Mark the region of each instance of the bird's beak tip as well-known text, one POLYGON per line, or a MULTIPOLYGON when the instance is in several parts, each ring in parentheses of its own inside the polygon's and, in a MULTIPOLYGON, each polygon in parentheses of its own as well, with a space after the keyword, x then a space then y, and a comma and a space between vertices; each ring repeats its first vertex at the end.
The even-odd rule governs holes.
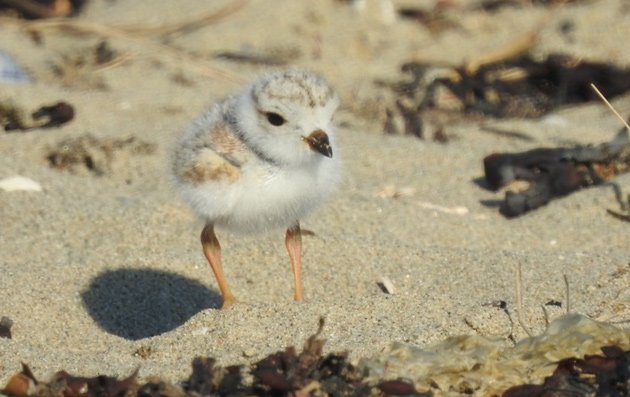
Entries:
POLYGON ((332 158, 333 154, 328 135, 320 129, 313 131, 313 132, 307 136, 303 138, 309 146, 311 150, 316 152, 327 157, 332 158))

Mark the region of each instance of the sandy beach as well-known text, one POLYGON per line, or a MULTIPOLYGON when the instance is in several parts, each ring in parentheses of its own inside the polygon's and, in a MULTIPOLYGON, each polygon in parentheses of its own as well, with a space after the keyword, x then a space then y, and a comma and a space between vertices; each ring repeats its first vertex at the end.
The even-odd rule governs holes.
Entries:
MULTIPOLYGON (((435 34, 410 19, 384 20, 379 12, 357 12, 348 2, 275 0, 272 7, 264 0, 239 1, 233 12, 202 28, 166 35, 98 30, 93 26, 164 27, 221 9, 230 1, 133 2, 92 0, 76 20, 93 27, 79 34, 39 24, 39 44, 21 23, 0 21, 0 45, 32 78, 31 84, 0 83, 0 98, 30 112, 45 104, 64 101, 75 106, 76 119, 58 128, 0 134, 0 179, 20 175, 40 183, 42 192, 0 191, 0 314, 13 320, 12 339, 0 338, 0 386, 25 363, 42 379, 61 369, 89 376, 101 374, 125 376, 139 368, 141 377, 158 376, 176 383, 190 373, 190 360, 197 356, 213 356, 223 365, 253 363, 268 354, 302 342, 316 331, 319 317, 325 317, 325 351, 349 351, 352 359, 381 355, 393 341, 424 347, 460 333, 500 338, 507 347, 527 334, 491 303, 504 300, 514 316, 517 265, 523 269, 524 320, 537 335, 546 329, 542 306, 555 299, 564 307, 546 306, 552 319, 563 314, 567 304, 563 276, 569 280, 571 310, 605 322, 630 320, 630 240, 627 223, 607 215, 606 209, 619 209, 611 183, 585 189, 515 219, 507 219, 486 203, 504 198, 475 184, 483 175, 482 158, 491 153, 610 141, 622 125, 601 102, 562 108, 540 119, 460 120, 446 125, 448 143, 384 133, 380 104, 392 99, 373 80, 400 79, 400 64, 418 59, 457 64, 498 48, 532 30, 540 31, 534 54, 559 52, 630 68, 628 5, 624 0, 603 0, 552 7, 533 6, 458 14, 458 27, 435 34), (336 196, 301 223, 315 234, 304 238, 304 283, 306 299, 299 303, 292 302, 292 279, 282 233, 248 238, 221 233, 225 270, 240 304, 222 312, 214 276, 202 255, 198 237, 202 226, 173 190, 167 173, 169 147, 186 126, 210 104, 234 92, 270 67, 213 58, 218 52, 252 50, 289 56, 289 65, 312 69, 328 78, 340 94, 341 107, 337 115, 339 152, 344 162, 344 179, 336 196), (64 140, 88 135, 102 141, 123 143, 91 169, 82 165, 63 170, 50 167, 47 157, 64 140), (121 60, 110 67, 78 66, 60 78, 54 67, 90 53, 104 39, 121 60), (526 133, 530 141, 488 134, 482 125, 526 133), (567 20, 575 26, 569 38, 559 33, 559 26, 567 20), (385 277, 393 283, 393 294, 384 293, 378 284, 385 277)), ((623 116, 630 114, 630 94, 611 101, 623 116)), ((630 173, 613 179, 626 195, 630 190, 630 173)))

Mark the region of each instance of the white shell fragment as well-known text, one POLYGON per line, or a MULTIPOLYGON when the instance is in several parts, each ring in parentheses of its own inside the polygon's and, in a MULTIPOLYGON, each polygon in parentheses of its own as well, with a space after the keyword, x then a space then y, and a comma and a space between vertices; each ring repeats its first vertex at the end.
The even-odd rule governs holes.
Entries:
POLYGON ((463 206, 447 207, 427 202, 421 201, 417 203, 419 207, 426 209, 433 210, 439 212, 450 214, 463 216, 469 214, 469 209, 463 206))
POLYGON ((15 191, 34 191, 39 192, 43 190, 40 184, 32 179, 21 176, 14 176, 0 180, 0 189, 8 192, 15 191))
POLYGON ((387 277, 383 276, 378 283, 377 283, 382 290, 386 293, 392 296, 395 292, 394 285, 392 281, 387 277))

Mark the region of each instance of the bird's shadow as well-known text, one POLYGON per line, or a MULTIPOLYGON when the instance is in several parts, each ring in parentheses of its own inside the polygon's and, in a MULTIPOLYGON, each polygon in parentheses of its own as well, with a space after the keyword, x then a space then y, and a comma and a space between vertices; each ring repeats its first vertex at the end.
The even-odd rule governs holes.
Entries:
POLYGON ((91 317, 107 332, 131 340, 136 340, 161 334, 174 329, 181 325, 198 312, 208 308, 218 308, 221 303, 221 295, 196 281, 173 273, 148 269, 120 269, 106 271, 94 278, 87 289, 81 293, 83 303, 91 317))

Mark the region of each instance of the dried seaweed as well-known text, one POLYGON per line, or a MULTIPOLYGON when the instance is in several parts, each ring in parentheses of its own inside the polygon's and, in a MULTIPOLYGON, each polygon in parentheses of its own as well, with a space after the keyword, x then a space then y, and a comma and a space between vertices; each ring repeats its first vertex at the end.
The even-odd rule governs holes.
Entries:
POLYGON ((612 184, 615 192, 615 197, 619 205, 619 211, 607 209, 607 213, 615 218, 623 221, 630 222, 630 194, 628 194, 624 201, 623 194, 621 189, 618 185, 612 184))
POLYGON ((509 7, 531 7, 532 5, 545 6, 550 6, 550 7, 574 3, 584 2, 586 0, 483 0, 476 4, 473 5, 473 9, 481 9, 485 11, 496 11, 502 8, 509 7))
POLYGON ((11 339, 12 337, 11 328, 13 324, 13 322, 9 317, 3 316, 0 319, 0 338, 6 338, 11 339))
POLYGON ((420 105, 420 111, 437 106, 432 96, 438 86, 447 87, 460 101, 465 113, 481 114, 498 118, 515 117, 539 117, 563 105, 589 102, 597 98, 590 88, 591 83, 597 85, 609 100, 630 90, 630 69, 624 69, 608 63, 580 60, 564 54, 551 54, 546 59, 539 61, 528 55, 480 66, 476 71, 465 67, 454 68, 455 76, 435 79, 427 88, 427 94, 420 105))
POLYGON ((584 60, 563 54, 551 54, 540 61, 528 53, 537 39, 535 34, 528 34, 515 40, 503 48, 457 67, 446 67, 442 64, 422 62, 411 62, 402 65, 401 70, 404 77, 397 81, 376 81, 377 85, 389 88, 396 96, 385 108, 384 131, 389 134, 401 131, 421 138, 425 135, 422 130, 422 118, 435 112, 457 113, 469 116, 503 118, 535 118, 543 116, 563 106, 585 103, 596 100, 597 96, 591 88, 591 83, 599 87, 604 96, 610 99, 630 91, 630 70, 610 63, 584 60), (397 126, 396 119, 403 119, 404 128, 397 126))
POLYGON ((192 363, 192 373, 188 380, 183 383, 183 388, 188 394, 196 393, 203 395, 221 395, 219 396, 240 394, 246 391, 243 382, 243 378, 241 372, 242 368, 239 366, 232 366, 225 368, 215 365, 216 360, 212 358, 206 358, 196 357, 192 363))
POLYGON ((274 353, 252 365, 248 371, 253 377, 253 381, 246 381, 244 366, 219 367, 213 358, 195 358, 192 362, 192 375, 178 387, 156 379, 150 379, 143 383, 137 380, 137 371, 128 377, 120 380, 108 376, 86 377, 73 376, 64 371, 57 372, 49 382, 38 381, 27 366, 23 364, 23 370, 11 378, 6 386, 0 393, 17 397, 37 396, 46 397, 119 397, 127 396, 152 397, 244 396, 347 396, 366 397, 405 396, 428 397, 430 393, 418 393, 412 381, 400 379, 368 383, 366 375, 350 364, 345 353, 323 355, 324 339, 318 339, 325 323, 321 319, 318 331, 307 339, 301 352, 297 353, 293 347, 274 353))
POLYGON ((38 383, 29 367, 26 364, 22 363, 22 371, 11 377, 5 386, 0 392, 8 396, 21 397, 25 397, 33 394, 34 389, 38 383))
POLYGON ((433 34, 437 34, 451 29, 460 28, 459 24, 453 16, 450 16, 440 2, 436 2, 436 5, 429 9, 424 9, 417 7, 403 7, 397 10, 397 12, 400 17, 413 20, 425 27, 433 34))
POLYGON ((86 377, 74 376, 59 370, 48 383, 37 380, 28 367, 23 365, 22 371, 11 378, 1 393, 9 396, 74 397, 189 397, 212 396, 343 396, 370 397, 403 396, 430 397, 435 392, 440 395, 503 395, 507 397, 536 396, 628 396, 630 381, 630 351, 626 351, 630 335, 612 326, 590 320, 578 315, 569 315, 552 323, 545 334, 522 341, 509 352, 499 352, 497 343, 478 337, 456 337, 424 352, 417 347, 400 346, 388 356, 384 352, 378 359, 384 363, 368 362, 357 368, 350 364, 345 353, 323 354, 324 340, 318 338, 324 325, 322 320, 317 332, 307 339, 301 352, 292 347, 269 355, 248 368, 244 366, 218 367, 214 358, 195 358, 192 363, 192 372, 189 378, 177 386, 155 378, 140 381, 136 371, 124 380, 106 376, 86 377), (540 384, 529 383, 521 384, 517 381, 547 368, 554 359, 558 368, 540 384), (411 378, 396 377, 384 378, 397 369, 406 371, 411 378), (417 391, 416 382, 429 382, 424 391, 417 391), (603 355, 598 354, 601 339, 609 342, 601 348, 603 355))
POLYGON ((37 128, 49 128, 58 127, 74 119, 74 110, 73 106, 65 102, 59 102, 53 105, 43 106, 36 111, 32 113, 32 117, 35 121, 39 121, 40 123, 37 128))
POLYGON ((76 15, 88 0, 0 0, 0 10, 12 10, 22 17, 31 19, 44 18, 67 17, 76 15))
POLYGON ((494 153, 485 157, 483 161, 486 181, 491 189, 496 190, 518 180, 528 182, 527 188, 519 191, 507 191, 500 210, 506 217, 515 217, 546 204, 555 198, 564 196, 582 188, 606 182, 616 175, 630 170, 630 140, 624 127, 611 142, 593 146, 578 146, 571 148, 536 149, 519 153, 494 153))
POLYGON ((9 101, 0 101, 0 124, 5 131, 21 130, 22 131, 30 128, 24 120, 24 112, 21 108, 9 101))
MULTIPOLYGON (((359 366, 374 377, 383 378, 405 377, 414 381, 417 388, 427 388, 440 396, 499 396, 511 387, 526 384, 543 383, 544 379, 552 374, 554 366, 562 360, 600 354, 602 346, 615 346, 627 356, 630 352, 630 331, 610 324, 595 321, 579 314, 566 314, 551 322, 544 333, 521 340, 514 346, 506 347, 504 340, 476 335, 466 335, 450 337, 443 341, 424 347, 406 343, 393 342, 389 348, 374 357, 363 359, 359 366)), ((612 394, 591 394, 601 396, 612 394)))
POLYGON ((323 395, 358 396, 369 396, 371 387, 364 381, 364 376, 347 361, 346 353, 322 355, 324 340, 318 338, 323 328, 324 322, 320 320, 319 329, 315 334, 308 338, 301 353, 297 354, 294 348, 290 347, 284 351, 275 353, 254 364, 252 372, 254 378, 253 389, 256 395, 267 396, 284 395, 288 393, 305 392, 323 395))
POLYGON ((630 396, 630 352, 625 352, 616 346, 605 346, 601 348, 603 355, 586 355, 583 359, 569 358, 561 360, 553 374, 545 379, 543 385, 526 384, 512 387, 504 392, 502 397, 528 397, 565 396, 569 397, 606 396, 630 396))
POLYGON ((71 375, 65 371, 60 371, 55 374, 49 382, 39 382, 35 377, 30 369, 26 364, 22 364, 22 371, 11 378, 5 387, 0 392, 8 396, 21 397, 33 396, 62 397, 121 397, 133 394, 130 392, 137 388, 137 370, 127 378, 119 380, 117 378, 105 376, 87 377, 79 377, 71 375))
POLYGON ((23 116, 24 110, 10 103, 0 103, 0 123, 6 132, 13 132, 18 131, 22 132, 40 128, 54 128, 59 127, 73 120, 75 112, 73 106, 65 102, 61 101, 54 104, 42 106, 31 114, 33 122, 29 123, 25 121, 23 116))

